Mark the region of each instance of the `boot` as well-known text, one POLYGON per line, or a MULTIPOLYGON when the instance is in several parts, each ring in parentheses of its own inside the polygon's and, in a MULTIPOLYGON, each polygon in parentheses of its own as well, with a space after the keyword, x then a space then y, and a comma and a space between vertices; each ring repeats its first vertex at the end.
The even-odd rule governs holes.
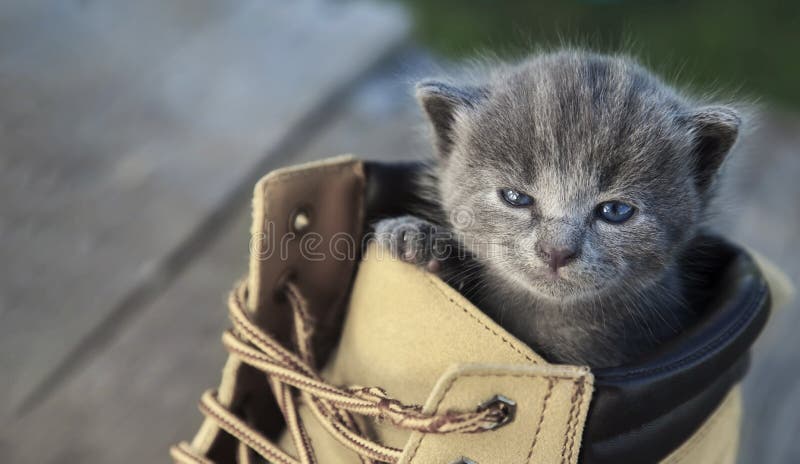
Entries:
POLYGON ((257 184, 255 191, 249 277, 236 285, 227 302, 233 328, 223 333, 222 342, 229 354, 218 389, 206 391, 199 404, 205 419, 193 440, 172 447, 171 456, 178 463, 410 463, 676 463, 735 462, 741 413, 740 381, 747 369, 749 348, 764 325, 776 296, 785 297, 786 281, 773 267, 721 239, 715 239, 718 258, 716 296, 700 323, 652 356, 634 365, 604 369, 551 364, 519 341, 437 277, 392 258, 365 238, 366 225, 378 217, 401 214, 414 200, 408 180, 415 165, 365 163, 349 156, 271 172, 257 184))

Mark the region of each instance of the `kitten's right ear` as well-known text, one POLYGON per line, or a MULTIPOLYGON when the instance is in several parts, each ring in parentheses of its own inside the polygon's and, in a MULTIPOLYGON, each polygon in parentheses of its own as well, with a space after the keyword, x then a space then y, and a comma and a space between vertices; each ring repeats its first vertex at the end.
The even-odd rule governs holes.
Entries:
POLYGON ((433 128, 438 152, 441 157, 447 157, 452 147, 453 141, 453 132, 456 113, 460 110, 474 107, 488 93, 485 89, 478 87, 456 87, 440 81, 428 80, 416 84, 416 96, 427 116, 433 128))
POLYGON ((742 120, 738 112, 731 108, 720 106, 711 106, 697 109, 688 116, 691 133, 695 139, 696 173, 698 186, 703 190, 708 189, 721 165, 736 141, 742 120))

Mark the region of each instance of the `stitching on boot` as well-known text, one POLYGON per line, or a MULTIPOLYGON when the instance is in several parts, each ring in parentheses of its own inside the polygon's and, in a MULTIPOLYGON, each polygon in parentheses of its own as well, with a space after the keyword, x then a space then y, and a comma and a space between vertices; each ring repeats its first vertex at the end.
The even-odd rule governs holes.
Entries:
POLYGON ((526 460, 526 462, 530 463, 539 436, 544 419, 555 382, 552 378, 548 378, 548 388, 543 400, 543 405, 542 409, 531 446, 528 454, 526 460))
POLYGON ((324 173, 334 171, 342 171, 348 168, 352 169, 352 165, 358 162, 354 160, 349 160, 342 163, 326 165, 316 166, 307 169, 282 173, 266 182, 266 186, 274 185, 278 185, 294 178, 301 177, 299 178, 308 177, 320 173, 324 173))
POLYGON ((580 407, 578 405, 582 399, 583 387, 583 382, 582 379, 574 382, 573 386, 575 387, 571 400, 571 404, 564 443, 562 447, 562 463, 567 463, 571 461, 574 450, 574 436, 577 430, 577 421, 579 414, 580 407))
MULTIPOLYGON (((457 380, 463 377, 457 376, 453 376, 450 380, 443 392, 438 399, 436 406, 435 411, 438 412, 442 401, 447 395, 457 380)), ((410 456, 409 461, 413 461, 416 454, 423 441, 427 435, 423 435, 417 444, 410 456)))
MULTIPOLYGON (((544 375, 536 373, 497 373, 475 372, 468 372, 452 377, 444 390, 436 401, 436 405, 434 411, 438 413, 442 402, 454 385, 456 381, 469 377, 498 378, 510 377, 517 378, 545 379, 550 383, 546 396, 551 393, 555 383, 560 380, 569 380, 573 381, 575 385, 580 385, 581 392, 586 378, 580 377, 577 381, 575 377, 552 375, 544 375)), ((419 440, 413 450, 410 452, 408 461, 412 463, 422 443, 428 435, 424 434, 419 440)), ((575 394, 573 394, 572 406, 575 406, 575 394)), ((545 411, 543 409, 540 420, 542 420, 545 411)), ((575 420, 580 416, 576 413, 575 420)), ((570 415, 572 415, 572 407, 570 409, 570 415)), ((562 459, 564 454, 562 449, 562 459)), ((572 422, 571 416, 569 421, 572 422)))
MULTIPOLYGON (((574 428, 571 440, 572 439, 570 455, 570 459, 572 459, 572 454, 576 452, 580 453, 580 440, 576 440, 576 438, 582 438, 579 435, 579 424, 581 416, 585 417, 584 411, 588 404, 585 400, 587 399, 586 391, 585 387, 586 379, 582 377, 579 381, 579 385, 580 393, 577 399, 577 407, 574 428)), ((580 457, 576 456, 576 460, 580 457)), ((589 397, 591 399, 591 393, 589 397)))
POLYGON ((446 299, 457 306, 473 320, 485 329, 501 340, 506 345, 532 363, 539 364, 538 360, 532 358, 513 345, 510 341, 488 326, 482 322, 465 307, 444 293, 429 275, 425 274, 429 284, 434 288, 446 299))

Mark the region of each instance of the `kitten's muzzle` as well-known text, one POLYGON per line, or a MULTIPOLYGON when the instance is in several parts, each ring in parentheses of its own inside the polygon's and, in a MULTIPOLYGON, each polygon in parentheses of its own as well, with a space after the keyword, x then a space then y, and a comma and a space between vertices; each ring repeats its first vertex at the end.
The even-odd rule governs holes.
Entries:
POLYGON ((540 242, 536 244, 535 249, 537 254, 542 260, 548 264, 550 270, 555 274, 558 270, 558 269, 567 265, 578 257, 578 250, 574 248, 564 247, 554 247, 540 242))

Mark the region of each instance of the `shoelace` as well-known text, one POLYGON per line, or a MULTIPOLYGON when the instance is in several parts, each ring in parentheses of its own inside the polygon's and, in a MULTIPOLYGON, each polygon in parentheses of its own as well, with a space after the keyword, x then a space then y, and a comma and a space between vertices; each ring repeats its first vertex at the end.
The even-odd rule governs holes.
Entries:
MULTIPOLYGON (((298 456, 292 457, 253 427, 230 411, 218 401, 215 390, 209 390, 202 397, 199 404, 200 411, 221 429, 239 440, 239 452, 246 453, 248 447, 272 464, 315 464, 317 461, 304 425, 298 413, 298 397, 307 405, 316 419, 337 441, 357 454, 363 463, 395 463, 401 458, 401 449, 386 446, 365 437, 352 415, 370 417, 410 431, 439 434, 454 433, 476 433, 495 429, 508 421, 510 412, 502 402, 493 402, 469 412, 448 412, 441 414, 425 414, 420 405, 407 405, 391 397, 381 388, 355 386, 340 388, 326 383, 317 372, 312 348, 313 322, 308 312, 307 302, 293 283, 287 283, 285 289, 286 297, 293 312, 295 351, 290 351, 250 320, 245 309, 246 287, 243 281, 231 293, 228 300, 229 314, 234 328, 223 333, 222 342, 228 352, 243 362, 265 373, 272 392, 281 411, 298 456)), ((188 443, 183 442, 171 448, 170 453, 175 462, 187 464, 207 464, 213 462, 196 452, 188 443)))

